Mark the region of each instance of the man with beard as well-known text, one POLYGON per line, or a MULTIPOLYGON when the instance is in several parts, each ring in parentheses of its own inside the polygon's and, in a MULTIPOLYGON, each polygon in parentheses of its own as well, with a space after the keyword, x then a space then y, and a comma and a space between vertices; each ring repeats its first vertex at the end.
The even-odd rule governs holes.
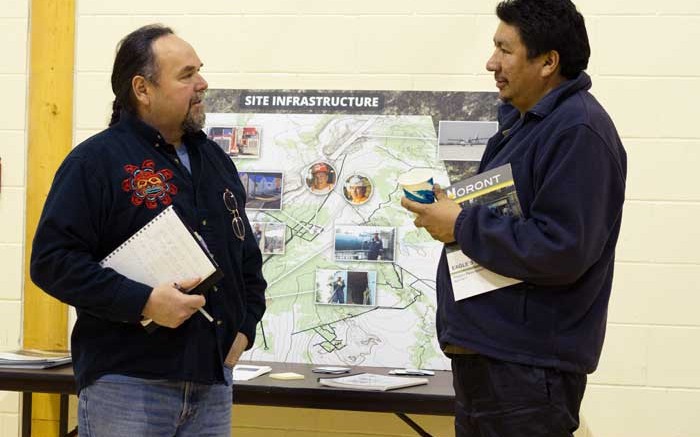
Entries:
MULTIPOLYGON (((111 76, 115 99, 109 128, 77 146, 60 166, 45 204, 33 245, 30 276, 46 292, 77 309, 78 317, 72 335, 72 350, 79 397, 79 435, 121 436, 132 435, 230 436, 232 391, 232 368, 243 351, 253 346, 256 326, 265 310, 261 255, 245 213, 245 193, 234 164, 202 131, 205 115, 202 99, 208 85, 200 74, 202 63, 193 48, 165 26, 149 24, 127 35, 119 44, 111 76), (99 265, 99 261, 171 204, 189 227, 199 233, 225 276, 201 296, 180 292, 194 287, 202 278, 176 278, 152 288, 99 265), (150 318, 161 326, 149 334, 139 321, 150 318), (215 318, 213 323, 196 312, 203 306, 215 318)), ((169 251, 155 240, 149 252, 169 251)))

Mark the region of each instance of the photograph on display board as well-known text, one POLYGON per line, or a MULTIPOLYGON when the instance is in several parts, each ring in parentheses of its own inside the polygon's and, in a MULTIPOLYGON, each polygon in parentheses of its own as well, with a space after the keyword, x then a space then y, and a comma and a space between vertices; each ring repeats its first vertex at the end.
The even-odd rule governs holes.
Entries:
POLYGON ((358 261, 381 262, 391 262, 395 261, 395 241, 396 229, 392 227, 341 225, 336 225, 334 236, 334 255, 335 261, 358 261))
POLYGON ((241 158, 251 159, 260 157, 261 141, 261 128, 254 126, 238 126, 233 128, 233 140, 229 155, 241 158))
POLYGON ((266 222, 250 222, 251 227, 253 232, 253 234, 261 252, 263 249, 262 245, 263 241, 263 236, 265 228, 266 222))
POLYGON ((438 139, 438 159, 442 160, 461 161, 480 161, 488 141, 498 131, 498 122, 492 121, 449 121, 439 120, 438 139))
MULTIPOLYGON (((268 310, 255 343, 245 356, 265 361, 314 362, 338 365, 363 358, 363 365, 403 368, 410 365, 443 370, 450 366, 437 341, 424 341, 436 308, 434 276, 444 245, 414 226, 415 217, 399 206, 398 177, 415 167, 434 169, 434 182, 449 187, 448 174, 456 166, 438 159, 438 133, 440 120, 496 120, 500 103, 496 92, 369 90, 211 89, 206 93, 207 127, 255 126, 261 129, 260 157, 253 159, 232 158, 241 172, 283 173, 281 210, 249 209, 253 206, 269 207, 262 198, 252 199, 247 211, 250 222, 266 222, 259 227, 260 251, 265 251, 263 233, 268 223, 286 223, 284 254, 263 255, 268 310), (396 229, 393 241, 380 230, 375 250, 371 254, 367 243, 375 235, 362 229, 335 247, 335 229, 337 224, 396 229), (332 298, 335 271, 342 272, 338 293, 332 298), (315 273, 320 269, 333 270, 318 285, 315 273), (372 311, 385 305, 393 311, 372 311), (361 176, 367 177, 371 189, 363 190, 366 181, 361 176), (371 340, 380 335, 381 347, 371 340), (348 334, 347 328, 363 327, 348 334), (368 233, 357 241, 359 233, 368 233), (298 317, 303 313, 315 317, 298 317), (348 325, 348 313, 353 323, 348 325)), ((479 162, 455 161, 475 167, 479 162)))
POLYGON ((233 142, 233 127, 212 126, 208 129, 207 134, 208 138, 218 144, 225 153, 231 155, 231 146, 233 142))
POLYGON ((323 161, 318 161, 309 166, 305 172, 304 179, 307 187, 311 193, 318 195, 324 195, 330 193, 334 188, 336 181, 336 172, 334 167, 330 163, 323 161))
POLYGON ((480 160, 475 161, 443 161, 449 178, 450 184, 454 184, 473 176, 477 174, 480 164, 480 160))
POLYGON ((277 222, 251 222, 250 224, 257 244, 260 250, 263 255, 282 255, 285 251, 285 242, 286 224, 277 222))
POLYGON ((368 177, 361 174, 353 174, 345 179, 343 186, 343 196, 351 205, 361 205, 366 203, 369 199, 373 191, 373 185, 371 181, 368 177))
POLYGON ((332 269, 318 269, 316 272, 316 304, 345 305, 355 305, 372 306, 376 305, 376 271, 330 270, 332 269))
POLYGON ((239 176, 246 190, 247 198, 246 209, 271 210, 280 210, 282 203, 283 174, 280 172, 239 172, 239 176))
POLYGON ((208 138, 217 143, 228 156, 242 158, 258 158, 260 154, 261 136, 261 128, 253 126, 213 126, 208 128, 207 134, 208 138))
POLYGON ((263 255, 282 255, 285 251, 285 239, 286 225, 283 223, 271 222, 267 222, 264 227, 261 244, 261 250, 263 255))

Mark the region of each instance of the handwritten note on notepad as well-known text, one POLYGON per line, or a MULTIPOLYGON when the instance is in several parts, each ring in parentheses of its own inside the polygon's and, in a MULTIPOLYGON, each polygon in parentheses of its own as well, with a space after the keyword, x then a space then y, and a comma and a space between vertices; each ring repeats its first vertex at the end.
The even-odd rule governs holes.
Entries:
POLYGON ((217 271, 217 266, 179 217, 172 206, 169 206, 99 263, 102 267, 114 269, 119 273, 135 281, 154 287, 165 282, 188 278, 199 277, 205 280, 217 271))
MULTIPOLYGON (((124 276, 152 287, 168 282, 175 282, 183 279, 199 277, 202 281, 189 293, 203 293, 223 277, 223 273, 205 247, 194 233, 190 231, 171 205, 165 209, 140 229, 100 262, 101 267, 111 268, 124 276)), ((151 333, 158 325, 148 319, 140 322, 151 333)), ((209 321, 213 320, 204 309, 199 310, 209 321)))

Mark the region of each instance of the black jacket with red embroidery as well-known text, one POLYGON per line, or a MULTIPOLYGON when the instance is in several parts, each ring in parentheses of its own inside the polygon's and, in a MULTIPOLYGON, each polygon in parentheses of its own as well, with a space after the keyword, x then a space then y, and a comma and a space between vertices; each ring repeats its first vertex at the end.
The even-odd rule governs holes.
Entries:
MULTIPOLYGON (((47 293, 76 308, 78 316, 72 335, 72 351, 79 390, 104 374, 114 373, 138 377, 213 383, 224 382, 223 361, 237 333, 242 332, 249 338, 249 348, 255 340, 255 329, 265 310, 264 294, 266 283, 261 272, 262 258, 244 211, 240 210, 245 222, 246 236, 243 242, 233 234, 230 213, 222 200, 225 189, 233 191, 241 208, 245 205, 245 192, 234 165, 228 156, 202 132, 184 137, 190 156, 192 175, 180 163, 174 150, 157 131, 124 111, 120 122, 80 144, 67 157, 57 172, 44 207, 33 244, 31 263, 31 279, 47 293), (213 324, 197 313, 176 329, 160 328, 149 335, 140 325, 141 312, 153 289, 99 265, 102 259, 171 203, 189 227, 200 234, 224 273, 224 278, 204 294, 207 302, 205 308, 216 320, 213 324)), ((155 245, 149 251, 164 250, 155 245)))

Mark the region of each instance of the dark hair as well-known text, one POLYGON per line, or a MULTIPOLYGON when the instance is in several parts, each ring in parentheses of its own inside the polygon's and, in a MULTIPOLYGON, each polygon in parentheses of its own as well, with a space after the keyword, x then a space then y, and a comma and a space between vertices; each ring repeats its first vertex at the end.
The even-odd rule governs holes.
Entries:
POLYGON ((527 49, 528 60, 552 50, 558 51, 560 58, 560 72, 567 79, 575 78, 579 73, 587 68, 590 55, 590 49, 588 37, 583 17, 570 0, 504 0, 499 3, 496 9, 496 14, 501 21, 507 24, 518 28, 521 40, 527 49))
POLYGON ((115 98, 112 109, 112 114, 109 126, 115 124, 119 119, 121 109, 131 112, 135 112, 135 102, 131 83, 134 76, 140 75, 155 83, 158 75, 156 61, 152 46, 154 41, 163 36, 174 34, 171 28, 158 24, 150 24, 142 27, 130 33, 119 42, 111 76, 111 83, 115 98))

